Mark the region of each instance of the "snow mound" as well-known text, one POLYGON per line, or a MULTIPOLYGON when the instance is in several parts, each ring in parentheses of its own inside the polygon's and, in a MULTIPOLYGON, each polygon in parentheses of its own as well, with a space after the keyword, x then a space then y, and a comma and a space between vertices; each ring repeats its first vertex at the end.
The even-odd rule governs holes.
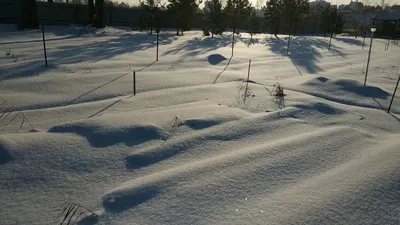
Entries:
POLYGON ((113 121, 98 119, 90 119, 86 120, 63 124, 54 126, 48 130, 48 132, 55 133, 75 133, 86 138, 92 147, 106 147, 123 142, 128 146, 133 146, 152 140, 168 139, 168 133, 161 128, 154 125, 138 124, 123 124, 123 120, 118 123, 113 121))
MULTIPOLYGON (((134 208, 151 201, 163 203, 169 202, 170 198, 178 194, 187 199, 185 202, 171 201, 171 209, 162 204, 157 208, 163 209, 160 216, 175 215, 178 204, 184 204, 189 211, 202 208, 202 204, 212 204, 215 211, 220 205, 222 211, 227 210, 223 208, 224 203, 229 205, 236 204, 234 199, 228 198, 233 193, 237 193, 236 199, 243 194, 243 186, 249 182, 254 182, 253 189, 247 189, 249 196, 262 192, 267 195, 279 190, 275 185, 285 188, 285 181, 279 184, 273 182, 276 177, 289 181, 301 180, 311 174, 318 175, 318 170, 325 170, 337 167, 351 159, 362 150, 354 151, 348 148, 354 141, 359 142, 366 141, 362 146, 366 145, 370 136, 349 127, 342 126, 325 129, 318 129, 313 131, 290 136, 273 141, 267 141, 256 145, 244 147, 240 145, 232 146, 229 151, 219 152, 215 151, 213 156, 204 158, 178 166, 166 169, 125 182, 103 195, 103 207, 110 212, 119 212, 134 208), (324 140, 324 146, 319 146, 319 140, 324 140), (218 195, 224 202, 219 202, 215 199, 218 195), (344 139, 338 139, 344 134, 348 136, 344 139), (269 186, 261 185, 267 181, 269 186), (189 192, 193 194, 191 198, 189 192)), ((206 144, 211 140, 191 138, 199 145, 212 147, 206 144)), ((198 213, 206 213, 207 210, 198 213)))
POLYGON ((117 213, 128 209, 145 202, 156 196, 160 191, 160 187, 151 180, 140 180, 138 183, 131 186, 124 187, 120 187, 110 191, 103 196, 103 206, 106 211, 113 212, 117 213))
POLYGON ((390 94, 386 91, 378 87, 372 86, 365 86, 360 82, 355 80, 343 79, 330 79, 323 77, 319 77, 310 79, 305 82, 303 82, 299 85, 288 84, 285 87, 291 90, 297 91, 338 103, 350 105, 357 106, 372 108, 380 108, 372 99, 381 99, 385 100, 389 98, 390 94))
POLYGON ((185 125, 193 129, 202 129, 217 125, 218 124, 223 121, 214 120, 198 119, 189 119, 184 122, 185 125))
POLYGON ((360 41, 349 37, 332 39, 331 52, 327 49, 329 39, 322 37, 294 37, 287 57, 285 35, 276 38, 270 35, 251 36, 244 33, 237 37, 232 58, 231 33, 203 39, 201 31, 189 31, 178 38, 172 30, 160 33, 159 61, 154 61, 156 50, 155 36, 125 28, 92 29, 84 26, 59 27, 45 26, 49 64, 46 68, 43 61, 42 33, 38 31, 14 31, 14 25, 0 25, 1 46, 9 48, 18 59, 17 63, 11 56, 0 57, 0 111, 13 113, 0 115, 0 224, 53 224, 57 213, 53 210, 62 202, 78 203, 97 213, 98 221, 87 223, 100 225, 163 224, 278 224, 282 225, 297 224, 381 224, 400 225, 399 189, 400 141, 399 96, 395 97, 389 114, 383 109, 387 109, 398 77, 399 46, 392 45, 389 51, 384 50, 385 39, 374 39, 374 59, 370 63, 367 87, 363 87, 366 50, 361 48, 360 41), (271 96, 273 85, 278 81, 284 87, 285 97, 271 96), (243 83, 248 78, 249 60, 252 59, 247 93, 249 97, 244 102, 243 83), (136 71, 136 96, 132 92, 132 71, 136 71))
POLYGON ((317 103, 303 104, 297 105, 293 105, 296 107, 300 109, 301 109, 301 111, 297 113, 312 115, 316 115, 316 114, 329 116, 335 115, 339 115, 345 113, 343 110, 339 109, 327 104, 318 102, 317 103))

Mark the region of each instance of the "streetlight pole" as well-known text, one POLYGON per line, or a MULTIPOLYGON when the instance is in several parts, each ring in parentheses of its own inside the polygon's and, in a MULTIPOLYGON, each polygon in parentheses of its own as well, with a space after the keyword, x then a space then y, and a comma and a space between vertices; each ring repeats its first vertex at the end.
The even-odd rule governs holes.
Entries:
POLYGON ((364 83, 364 86, 366 86, 366 84, 369 68, 370 59, 372 47, 373 40, 374 36, 374 32, 376 31, 376 27, 371 27, 371 38, 369 51, 368 56, 366 71, 364 83))

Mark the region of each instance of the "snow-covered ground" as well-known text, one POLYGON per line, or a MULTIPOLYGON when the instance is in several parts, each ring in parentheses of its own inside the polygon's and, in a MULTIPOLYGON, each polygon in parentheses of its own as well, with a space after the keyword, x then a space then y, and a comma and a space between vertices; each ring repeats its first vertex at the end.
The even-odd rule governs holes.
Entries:
POLYGON ((66 202, 78 203, 94 211, 98 217, 96 222, 86 221, 85 224, 281 224, 400 224, 400 92, 395 99, 390 114, 386 113, 400 70, 400 46, 393 45, 385 52, 385 40, 374 39, 367 87, 363 86, 368 47, 362 48, 362 38, 339 36, 332 40, 332 50, 327 51, 329 38, 305 36, 293 37, 289 58, 286 54, 287 36, 258 35, 251 42, 246 33, 237 38, 234 55, 231 59, 231 36, 203 37, 201 31, 190 31, 179 37, 167 32, 160 34, 160 60, 155 63, 155 37, 125 29, 109 28, 91 33, 82 32, 76 27, 46 27, 46 41, 49 66, 45 68, 41 33, 37 31, 16 32, 13 26, 1 25, 0 44, 3 51, 0 55, 0 225, 55 224, 57 207, 66 202), (284 88, 285 97, 272 97, 273 85, 278 81, 284 88), (243 97, 250 59, 252 60, 246 101, 243 97), (132 70, 136 72, 137 95, 132 95, 132 70))

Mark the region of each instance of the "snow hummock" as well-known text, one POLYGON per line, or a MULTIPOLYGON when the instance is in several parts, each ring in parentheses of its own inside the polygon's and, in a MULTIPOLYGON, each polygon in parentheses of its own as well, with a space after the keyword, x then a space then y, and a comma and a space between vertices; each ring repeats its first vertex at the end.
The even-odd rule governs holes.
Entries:
POLYGON ((201 31, 190 31, 179 37, 168 31, 160 33, 160 60, 155 62, 155 36, 119 28, 106 28, 81 35, 77 27, 46 27, 46 33, 49 67, 44 67, 41 33, 37 31, 14 31, 12 26, 1 24, 1 47, 11 46, 12 56, 1 55, 0 82, 0 211, 1 224, 54 224, 58 213, 54 210, 65 202, 78 203, 95 212, 97 217, 88 215, 81 224, 361 224, 399 224, 400 106, 399 96, 395 98, 390 113, 386 113, 399 73, 400 47, 394 44, 385 52, 385 40, 375 38, 367 84, 364 88, 365 65, 369 45, 362 49, 362 39, 340 35, 333 39, 331 52, 327 50, 329 39, 316 36, 292 37, 290 56, 286 56, 287 36, 257 35, 252 40, 245 32, 238 36, 232 58, 230 33, 214 37, 203 37, 201 31), (273 85, 278 82, 284 87, 285 97, 273 97, 273 85), (132 92, 133 70, 136 70, 136 96, 132 92), (251 60, 250 81, 246 82, 250 58, 251 60), (247 98, 243 99, 246 84, 247 98))

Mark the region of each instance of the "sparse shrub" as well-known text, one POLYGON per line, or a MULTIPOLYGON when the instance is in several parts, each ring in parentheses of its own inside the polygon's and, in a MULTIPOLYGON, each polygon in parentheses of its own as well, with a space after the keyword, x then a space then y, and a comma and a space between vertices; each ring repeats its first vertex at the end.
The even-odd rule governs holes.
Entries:
POLYGON ((30 125, 31 129, 30 131, 31 131, 35 130, 33 126, 23 112, 18 112, 15 110, 15 106, 11 104, 7 101, 3 101, 5 102, 0 103, 0 124, 2 124, 4 120, 5 124, 0 128, 0 130, 2 130, 6 129, 8 125, 10 125, 13 121, 17 119, 19 115, 22 115, 18 118, 23 118, 19 121, 21 121, 19 128, 17 131, 20 131, 22 128, 25 122, 25 121, 30 125), (9 116, 16 111, 16 115, 9 120, 6 118, 11 118, 7 116, 9 116))
POLYGON ((252 91, 250 87, 249 85, 248 87, 248 81, 244 81, 240 83, 238 87, 238 94, 236 97, 236 102, 239 104, 243 104, 245 105, 253 101, 255 96, 255 95, 252 91))
POLYGON ((184 124, 180 118, 176 116, 175 116, 173 120, 172 121, 172 125, 171 123, 172 127, 178 127, 184 124))
POLYGON ((19 57, 14 54, 12 54, 12 57, 14 62, 18 62, 19 58, 19 57))
POLYGON ((73 203, 68 203, 68 202, 63 204, 55 210, 59 213, 57 217, 55 222, 57 223, 61 222, 60 225, 71 225, 81 221, 91 220, 96 221, 98 217, 98 215, 91 210, 79 204, 73 203))
POLYGON ((7 49, 5 46, 5 52, 7 56, 11 55, 11 44, 7 49))
POLYGON ((71 69, 66 66, 61 66, 60 71, 60 72, 69 73, 75 73, 71 70, 73 69, 71 69))
POLYGON ((284 88, 283 87, 279 82, 278 80, 273 86, 272 94, 275 96, 280 97, 281 97, 285 96, 284 92, 284 88))

